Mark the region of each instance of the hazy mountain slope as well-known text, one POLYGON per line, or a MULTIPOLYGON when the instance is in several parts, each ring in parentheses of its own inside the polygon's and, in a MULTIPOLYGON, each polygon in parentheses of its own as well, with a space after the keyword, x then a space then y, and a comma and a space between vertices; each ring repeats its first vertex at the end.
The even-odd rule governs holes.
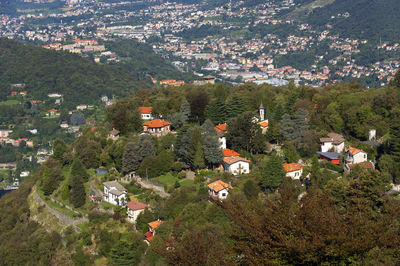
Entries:
POLYGON ((323 27, 327 24, 333 25, 333 31, 343 35, 356 38, 367 39, 374 41, 381 39, 386 41, 397 40, 400 33, 400 5, 400 1, 396 0, 336 0, 332 3, 319 8, 313 9, 309 16, 304 21, 316 27, 323 27), (347 12, 349 16, 345 13, 347 12))
POLYGON ((64 99, 67 104, 92 103, 97 102, 102 95, 112 95, 125 96, 133 94, 135 90, 141 87, 151 87, 149 80, 142 80, 120 67, 104 65, 100 65, 79 56, 65 52, 61 52, 53 51, 38 47, 22 44, 16 41, 5 39, 0 39, 0 95, 3 99, 12 89, 10 84, 17 83, 25 83, 28 94, 38 99, 44 99, 49 92, 59 92, 64 94, 64 99))

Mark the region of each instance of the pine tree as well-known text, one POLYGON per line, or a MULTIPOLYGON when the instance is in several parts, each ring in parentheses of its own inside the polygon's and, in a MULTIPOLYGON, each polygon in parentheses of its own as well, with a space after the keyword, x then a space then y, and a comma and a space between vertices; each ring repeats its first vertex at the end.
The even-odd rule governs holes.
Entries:
POLYGON ((202 144, 202 136, 201 132, 200 127, 196 126, 196 127, 191 128, 191 130, 187 132, 190 134, 189 151, 189 159, 188 163, 192 166, 196 168, 203 168, 205 167, 204 158, 204 152, 202 144))
POLYGON ((284 111, 281 103, 278 103, 276 107, 275 107, 273 119, 276 121, 281 121, 283 114, 284 116, 284 111))
POLYGON ((201 142, 197 142, 196 148, 193 160, 193 166, 197 168, 201 169, 205 167, 204 154, 204 152, 203 147, 201 142))
POLYGON ((58 139, 54 141, 53 156, 53 158, 57 160, 62 164, 64 164, 64 153, 65 153, 67 149, 66 150, 66 145, 64 142, 64 141, 58 139))
POLYGON ((227 109, 225 104, 221 101, 217 99, 218 100, 213 101, 206 107, 205 114, 206 118, 212 121, 213 123, 218 124, 224 123, 227 119, 227 109))
POLYGON ((393 164, 393 170, 391 171, 394 178, 394 182, 397 184, 400 183, 400 118, 396 117, 393 121, 390 130, 390 150, 389 152, 392 158, 393 164))
POLYGON ((180 109, 180 113, 183 115, 184 121, 185 122, 187 122, 190 116, 191 112, 190 105, 186 99, 187 98, 183 98, 180 109))
POLYGON ((218 136, 211 121, 210 120, 206 120, 203 124, 201 128, 202 131, 203 141, 204 156, 206 161, 208 165, 214 165, 218 164, 222 162, 223 157, 222 153, 220 149, 220 145, 218 136))
POLYGON ((247 108, 246 109, 246 104, 242 97, 237 96, 239 95, 235 95, 228 101, 227 106, 227 115, 229 118, 233 118, 245 112, 247 108))
POLYGON ((48 167, 44 167, 43 171, 41 184, 41 188, 44 194, 45 195, 47 196, 52 194, 55 189, 54 185, 55 183, 51 176, 51 172, 49 168, 48 167))
POLYGON ((122 163, 122 170, 124 174, 131 173, 132 171, 136 171, 139 168, 141 159, 140 153, 139 155, 137 147, 138 146, 134 143, 130 142, 126 144, 124 151, 122 163))
POLYGON ((89 175, 87 171, 82 162, 78 158, 74 158, 74 159, 71 166, 71 175, 77 175, 81 177, 84 181, 88 181, 89 177, 89 175))
POLYGON ((85 189, 83 183, 83 179, 78 175, 71 175, 71 189, 69 201, 72 203, 75 208, 78 208, 84 205, 86 200, 86 194, 85 189))
POLYGON ((267 189, 271 191, 273 191, 280 186, 283 181, 285 174, 283 167, 282 168, 283 161, 280 157, 274 154, 269 158, 269 159, 264 168, 262 174, 261 182, 261 186, 263 189, 267 189))

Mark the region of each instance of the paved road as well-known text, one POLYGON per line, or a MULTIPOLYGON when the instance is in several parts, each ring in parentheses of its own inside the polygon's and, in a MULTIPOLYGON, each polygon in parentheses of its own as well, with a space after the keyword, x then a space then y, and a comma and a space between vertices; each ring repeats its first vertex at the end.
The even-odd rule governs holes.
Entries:
POLYGON ((165 192, 164 187, 155 184, 149 181, 141 179, 142 178, 136 178, 136 182, 142 186, 142 187, 147 189, 151 189, 162 198, 169 197, 170 195, 169 193, 165 192))
POLYGON ((60 223, 67 225, 73 226, 75 229, 79 231, 79 228, 76 226, 78 225, 89 221, 88 220, 86 217, 83 217, 78 219, 74 219, 63 214, 58 211, 53 209, 41 198, 40 197, 35 190, 35 195, 34 195, 36 200, 40 205, 44 205, 49 212, 53 215, 58 218, 60 223))

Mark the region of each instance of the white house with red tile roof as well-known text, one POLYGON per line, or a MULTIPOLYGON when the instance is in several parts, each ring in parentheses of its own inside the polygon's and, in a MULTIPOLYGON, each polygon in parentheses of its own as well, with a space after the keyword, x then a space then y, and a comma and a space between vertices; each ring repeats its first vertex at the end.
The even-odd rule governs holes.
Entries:
POLYGON ((131 201, 126 204, 128 219, 131 223, 136 223, 137 218, 141 212, 142 213, 146 208, 151 208, 149 205, 141 202, 135 201, 131 201))
POLYGON ((286 173, 286 176, 291 178, 295 180, 299 180, 303 172, 303 165, 296 163, 285 163, 282 165, 286 173))
POLYGON ((235 156, 231 157, 224 157, 223 162, 225 171, 228 172, 232 173, 233 175, 246 174, 250 173, 250 161, 244 158, 238 156, 235 156))
POLYGON ((208 185, 208 186, 209 195, 212 199, 217 200, 215 199, 222 200, 226 199, 228 195, 230 190, 232 189, 231 185, 228 184, 220 180, 218 180, 208 185))
POLYGON ((222 149, 226 149, 226 139, 225 137, 227 126, 226 124, 219 124, 214 127, 217 133, 219 138, 220 148, 222 149))
POLYGON ((139 107, 139 111, 141 115, 141 118, 144 120, 149 120, 153 119, 152 112, 152 107, 139 107))
POLYGON ((352 147, 351 147, 346 151, 347 155, 347 159, 346 160, 347 164, 357 164, 365 162, 367 162, 368 158, 367 159, 367 154, 366 152, 356 148, 352 147))
POLYGON ((162 136, 170 132, 171 130, 169 126, 173 124, 164 120, 156 119, 155 119, 144 123, 143 124, 144 128, 144 132, 151 134, 151 135, 162 136))

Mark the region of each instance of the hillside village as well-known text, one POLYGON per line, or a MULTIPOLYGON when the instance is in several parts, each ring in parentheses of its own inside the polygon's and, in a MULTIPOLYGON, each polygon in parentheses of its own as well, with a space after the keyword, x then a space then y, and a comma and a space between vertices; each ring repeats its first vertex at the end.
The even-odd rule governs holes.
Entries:
MULTIPOLYGON (((97 225, 105 226, 109 231, 120 230, 136 234, 136 243, 144 249, 158 250, 146 259, 160 260, 158 247, 163 242, 168 252, 174 252, 179 244, 173 235, 172 225, 177 222, 178 213, 188 216, 190 207, 199 204, 206 210, 212 209, 219 213, 226 202, 230 202, 241 195, 249 199, 261 199, 281 192, 289 183, 293 190, 291 195, 298 200, 305 198, 316 187, 324 188, 345 180, 352 180, 358 176, 379 176, 384 179, 386 192, 392 194, 398 190, 396 175, 390 175, 391 169, 387 167, 391 153, 380 153, 387 142, 386 125, 376 123, 358 124, 359 128, 351 128, 349 124, 343 125, 344 131, 334 125, 320 125, 326 118, 324 112, 332 116, 329 108, 325 111, 319 109, 322 104, 332 105, 322 100, 306 100, 308 93, 314 93, 313 99, 318 99, 318 93, 334 93, 347 91, 352 84, 340 85, 328 88, 323 92, 311 87, 279 88, 269 86, 231 87, 219 84, 208 84, 200 87, 182 86, 161 87, 156 91, 139 91, 135 97, 117 100, 101 99, 104 110, 103 121, 85 122, 77 132, 68 125, 61 128, 65 132, 71 132, 76 138, 70 145, 59 139, 50 146, 46 159, 32 177, 36 183, 29 197, 39 197, 46 208, 71 221, 73 230, 79 232, 88 251, 102 254, 104 260, 113 260, 110 247, 99 250, 91 244, 104 245, 102 238, 96 232, 97 225), (273 99, 259 96, 273 92, 273 98, 285 95, 285 101, 271 106, 273 99), (92 234, 94 238, 90 241, 84 237, 92 234), (237 97, 239 91, 243 97, 237 97)), ((30 207, 38 221, 51 227, 60 226, 63 233, 70 223, 60 220, 54 225, 43 219, 50 214, 40 213, 31 200, 30 207)), ((81 112, 99 107, 80 104, 75 108, 81 112)), ((398 93, 396 85, 380 89, 388 93, 398 93)), ((360 91, 368 99, 381 95, 379 90, 370 94, 360 91)), ((44 117, 48 119, 53 115, 46 116, 47 108, 42 108, 44 117)), ((58 94, 52 100, 62 99, 62 95, 58 94)))

